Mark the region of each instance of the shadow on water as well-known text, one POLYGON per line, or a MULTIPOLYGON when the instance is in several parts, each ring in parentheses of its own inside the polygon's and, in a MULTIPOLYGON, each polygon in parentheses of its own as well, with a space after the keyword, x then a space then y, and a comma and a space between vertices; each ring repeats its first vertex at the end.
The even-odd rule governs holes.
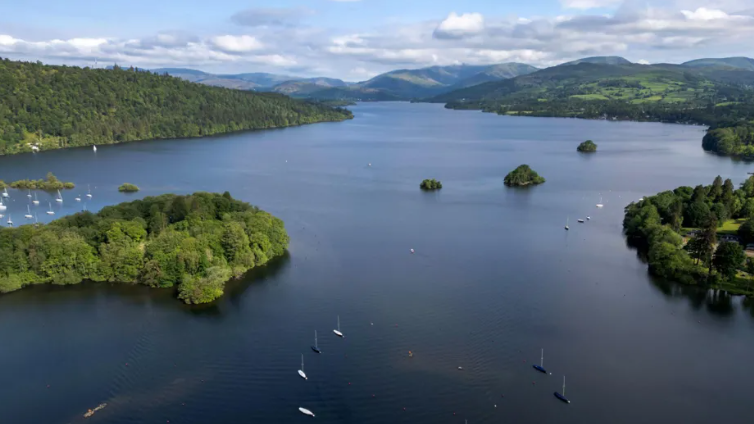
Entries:
POLYGON ((668 298, 677 299, 687 299, 692 309, 697 310, 706 309, 710 314, 723 317, 731 316, 735 314, 736 310, 733 300, 735 296, 721 290, 706 289, 701 287, 685 285, 659 278, 648 273, 651 285, 668 298))

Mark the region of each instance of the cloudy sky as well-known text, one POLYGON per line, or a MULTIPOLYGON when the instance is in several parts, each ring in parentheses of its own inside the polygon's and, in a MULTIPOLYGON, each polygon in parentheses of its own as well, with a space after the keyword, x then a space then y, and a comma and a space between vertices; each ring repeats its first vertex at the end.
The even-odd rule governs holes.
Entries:
POLYGON ((701 57, 754 56, 754 0, 529 0, 525 1, 487 0, 163 0, 102 1, 98 0, 25 0, 0 2, 0 57, 77 65, 92 65, 96 57, 100 66, 115 63, 147 68, 166 67, 188 67, 216 73, 268 72, 362 80, 391 69, 462 63, 477 64, 521 62, 543 67, 586 56, 619 55, 636 62, 679 62, 701 57))

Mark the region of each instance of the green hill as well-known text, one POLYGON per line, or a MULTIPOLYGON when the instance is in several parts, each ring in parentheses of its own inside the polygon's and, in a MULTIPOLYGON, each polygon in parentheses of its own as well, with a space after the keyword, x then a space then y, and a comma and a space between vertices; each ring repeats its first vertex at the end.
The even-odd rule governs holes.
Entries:
POLYGON ((583 63, 599 64, 604 65, 629 65, 633 63, 622 57, 616 56, 596 56, 594 57, 588 57, 561 64, 562 65, 575 65, 583 63))
POLYGON ((754 59, 746 57, 729 57, 727 58, 706 58, 689 61, 682 64, 683 66, 690 67, 727 67, 751 71, 754 71, 754 59))
POLYGON ((461 109, 477 109, 504 114, 521 114, 537 116, 553 116, 682 122, 709 124, 746 119, 754 115, 754 92, 751 88, 754 81, 754 72, 735 70, 722 70, 702 68, 698 70, 678 65, 608 65, 583 62, 576 64, 566 64, 541 70, 528 75, 469 87, 434 97, 430 101, 447 103, 447 107, 461 109))
POLYGON ((145 72, 116 68, 112 70, 43 65, 39 63, 14 62, 0 59, 0 155, 31 151, 33 146, 43 150, 98 144, 110 144, 137 140, 204 136, 242 130, 273 128, 327 121, 337 121, 351 118, 352 114, 348 111, 300 101, 275 93, 257 93, 204 86, 168 76, 145 72))

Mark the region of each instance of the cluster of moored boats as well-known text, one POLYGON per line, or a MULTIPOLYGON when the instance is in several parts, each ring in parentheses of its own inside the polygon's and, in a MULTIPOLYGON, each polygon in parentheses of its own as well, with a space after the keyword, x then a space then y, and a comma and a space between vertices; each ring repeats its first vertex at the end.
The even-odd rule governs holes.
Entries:
MULTIPOLYGON (((39 224, 36 212, 32 213, 31 207, 34 206, 34 207, 39 206, 40 202, 36 193, 32 194, 31 190, 28 190, 28 194, 25 196, 29 199, 29 204, 27 204, 27 212, 24 216, 25 220, 30 220, 34 219, 34 223, 39 224)), ((10 194, 6 187, 0 194, 0 219, 4 218, 3 212, 7 211, 7 204, 10 200, 10 194)), ((63 204, 63 197, 59 189, 57 191, 57 195, 55 198, 56 203, 63 204)), ((55 212, 52 207, 52 203, 48 201, 49 208, 46 212, 47 215, 55 215, 55 212)), ((8 227, 13 227, 12 217, 9 212, 6 223, 8 227)), ((85 198, 90 199, 94 196, 91 193, 91 188, 89 188, 85 198)), ((80 195, 75 198, 76 203, 83 201, 80 195)), ((84 204, 82 210, 86 211, 86 204, 84 204)))
MULTIPOLYGON (((554 392, 554 396, 560 400, 566 403, 570 403, 570 400, 565 397, 565 376, 563 376, 563 383, 561 392, 554 392)), ((546 370, 543 365, 543 350, 542 348, 541 355, 540 365, 533 364, 533 368, 536 370, 545 374, 549 374, 546 370)))
MULTIPOLYGON (((318 354, 322 353, 318 346, 317 332, 315 329, 314 336, 314 345, 311 346, 312 351, 318 354)), ((299 376, 305 380, 309 380, 304 370, 304 358, 302 353, 301 358, 301 368, 298 372, 299 376)), ((332 331, 337 336, 341 338, 345 337, 340 329, 340 325, 339 316, 337 318, 337 328, 332 331)), ((314 417, 315 415, 312 411, 306 408, 299 407, 299 411, 304 414, 314 417)))

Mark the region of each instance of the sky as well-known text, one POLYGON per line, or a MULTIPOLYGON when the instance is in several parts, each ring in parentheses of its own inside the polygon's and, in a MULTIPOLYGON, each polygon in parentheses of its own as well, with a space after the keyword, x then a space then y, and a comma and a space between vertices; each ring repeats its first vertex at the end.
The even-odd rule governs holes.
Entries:
POLYGON ((639 63, 677 63, 703 57, 754 56, 754 0, 455 0, 140 0, 118 1, 86 0, 0 0, 0 56, 18 60, 38 60, 46 63, 86 66, 114 64, 144 68, 183 67, 218 73, 267 72, 300 76, 319 76, 361 81, 390 70, 440 65, 518 62, 544 67, 588 56, 618 55, 639 63))

